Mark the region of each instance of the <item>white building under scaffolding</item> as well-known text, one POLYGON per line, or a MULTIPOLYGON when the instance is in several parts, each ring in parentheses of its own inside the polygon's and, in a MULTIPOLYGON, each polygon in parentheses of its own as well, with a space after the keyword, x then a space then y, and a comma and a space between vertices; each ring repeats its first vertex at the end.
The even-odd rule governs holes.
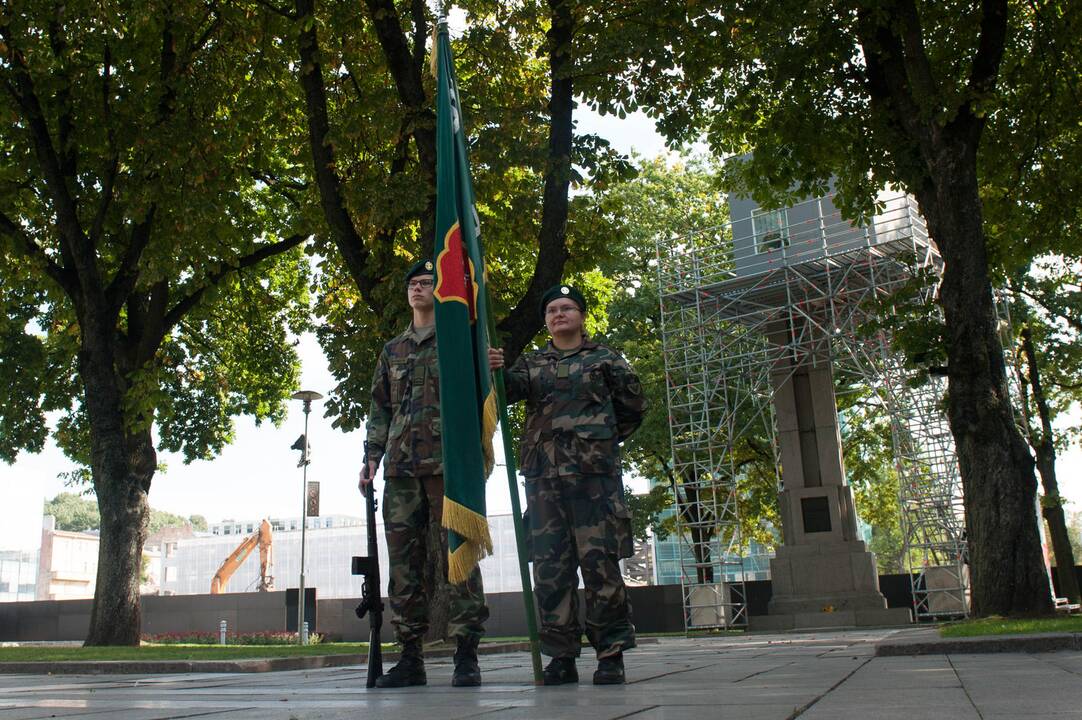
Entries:
MULTIPOLYGON (((743 577, 738 503, 750 442, 774 456, 773 468, 781 468, 773 395, 779 367, 828 361, 833 367, 837 395, 870 389, 889 412, 899 484, 905 554, 912 572, 916 616, 964 614, 966 586, 962 497, 952 439, 940 409, 945 384, 935 379, 915 388, 884 330, 868 332, 885 298, 928 271, 936 278, 942 263, 913 200, 901 193, 883 192, 876 215, 862 226, 844 221, 828 195, 778 210, 763 210, 749 200, 730 197, 731 224, 658 242, 658 269, 674 469, 681 482, 676 498, 681 540, 687 545, 681 574, 687 630, 742 626, 747 622, 743 582, 721 583, 722 577, 743 577)), ((927 284, 917 291, 927 297, 935 288, 927 284)), ((779 490, 783 480, 775 469, 779 490)))
MULTIPOLYGON (((351 574, 351 556, 367 554, 367 531, 362 518, 343 516, 329 516, 322 518, 308 518, 305 567, 307 587, 317 587, 319 598, 360 597, 362 578, 351 574)), ((162 593, 182 595, 208 593, 215 571, 243 539, 245 534, 258 530, 259 520, 228 520, 210 527, 216 534, 182 539, 165 545, 163 554, 162 593)), ((509 592, 522 590, 512 515, 492 515, 488 518, 494 546, 493 554, 482 559, 480 565, 486 592, 509 592)), ((275 518, 270 569, 275 588, 279 590, 298 586, 300 571, 301 541, 299 518, 275 518)), ((224 592, 252 592, 259 584, 258 552, 253 552, 230 579, 224 592)), ((382 579, 388 578, 387 553, 382 518, 377 514, 377 533, 382 579)))

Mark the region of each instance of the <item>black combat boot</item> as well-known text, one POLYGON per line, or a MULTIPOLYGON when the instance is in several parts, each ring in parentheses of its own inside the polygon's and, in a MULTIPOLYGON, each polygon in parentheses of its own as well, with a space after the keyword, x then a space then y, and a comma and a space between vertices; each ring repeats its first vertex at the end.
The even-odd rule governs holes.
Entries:
POLYGON ((376 688, 393 688, 426 685, 427 681, 423 658, 421 643, 417 641, 404 645, 399 662, 385 674, 376 679, 376 688))
POLYGON ((451 684, 455 687, 473 687, 481 685, 481 673, 479 668, 477 652, 479 637, 475 636, 457 637, 457 647, 454 657, 454 669, 451 684))
POLYGON ((621 652, 615 655, 600 659, 598 665, 593 677, 593 684, 598 685, 602 685, 625 684, 625 678, 624 666, 621 652))
POLYGON ((579 681, 574 657, 557 657, 552 659, 543 672, 543 684, 547 686, 576 683, 579 681))

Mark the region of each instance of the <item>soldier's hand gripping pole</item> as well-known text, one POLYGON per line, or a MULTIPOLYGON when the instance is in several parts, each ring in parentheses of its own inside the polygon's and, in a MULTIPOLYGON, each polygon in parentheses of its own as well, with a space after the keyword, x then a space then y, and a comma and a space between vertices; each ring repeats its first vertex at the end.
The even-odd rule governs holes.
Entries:
POLYGON ((364 576, 362 587, 362 601, 356 608, 357 617, 363 619, 368 614, 370 630, 366 688, 375 688, 376 679, 382 675, 381 631, 383 615, 383 606, 379 568, 376 523, 377 502, 374 493, 374 484, 369 473, 368 444, 366 440, 362 472, 368 482, 362 485, 366 503, 366 517, 368 554, 364 557, 356 556, 352 557, 352 574, 364 576))

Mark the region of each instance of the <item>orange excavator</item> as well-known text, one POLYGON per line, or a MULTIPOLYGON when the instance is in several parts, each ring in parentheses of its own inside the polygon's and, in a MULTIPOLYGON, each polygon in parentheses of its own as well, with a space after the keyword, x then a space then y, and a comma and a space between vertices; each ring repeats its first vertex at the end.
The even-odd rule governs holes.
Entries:
POLYGON ((271 559, 272 534, 270 523, 265 518, 257 530, 243 540, 240 544, 226 559, 219 568, 212 580, 210 594, 219 594, 223 592, 230 578, 258 545, 260 553, 260 579, 257 591, 268 591, 273 589, 273 577, 267 574, 271 559))

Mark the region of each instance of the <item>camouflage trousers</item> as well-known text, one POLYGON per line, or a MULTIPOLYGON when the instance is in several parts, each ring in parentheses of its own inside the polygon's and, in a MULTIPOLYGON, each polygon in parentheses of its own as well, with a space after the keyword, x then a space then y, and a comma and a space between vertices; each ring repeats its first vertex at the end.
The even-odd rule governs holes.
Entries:
MULTIPOLYGON (((447 557, 447 531, 441 529, 442 548, 428 548, 428 523, 441 524, 444 487, 442 475, 422 477, 393 477, 386 480, 383 502, 383 515, 389 558, 389 577, 388 593, 396 639, 400 643, 422 642, 429 625, 429 599, 424 580, 426 559, 430 553, 438 552, 447 557)), ((484 633, 483 624, 490 612, 485 604, 480 569, 476 568, 465 584, 448 583, 445 573, 440 580, 450 600, 449 635, 453 637, 481 637, 484 633)))
POLYGON ((541 621, 540 639, 543 653, 552 657, 576 657, 580 655, 582 628, 580 621, 577 571, 581 571, 586 599, 585 625, 586 635, 600 660, 636 646, 630 604, 619 566, 619 557, 625 557, 630 538, 629 516, 624 505, 620 480, 610 476, 586 475, 527 479, 526 486, 534 585, 541 621))

